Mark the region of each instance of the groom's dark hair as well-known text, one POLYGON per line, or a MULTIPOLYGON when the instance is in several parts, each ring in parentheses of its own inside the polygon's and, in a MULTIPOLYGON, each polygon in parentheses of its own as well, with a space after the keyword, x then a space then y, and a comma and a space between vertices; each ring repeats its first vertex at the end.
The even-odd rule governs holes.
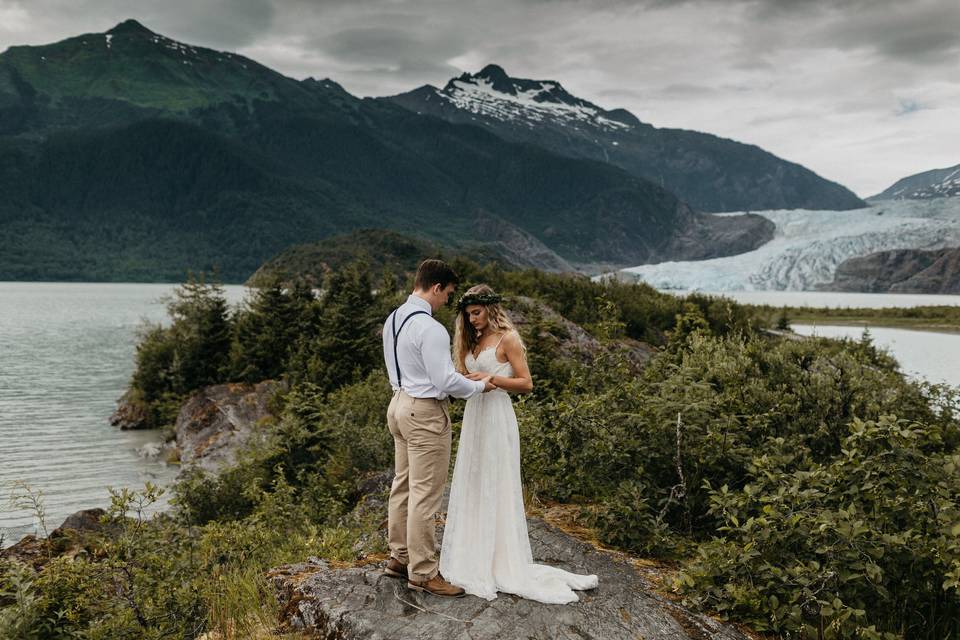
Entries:
POLYGON ((459 284, 459 277, 456 273, 448 264, 441 260, 435 259, 427 259, 420 263, 415 279, 415 289, 423 291, 427 291, 435 285, 439 284, 442 289, 451 283, 455 285, 459 284))

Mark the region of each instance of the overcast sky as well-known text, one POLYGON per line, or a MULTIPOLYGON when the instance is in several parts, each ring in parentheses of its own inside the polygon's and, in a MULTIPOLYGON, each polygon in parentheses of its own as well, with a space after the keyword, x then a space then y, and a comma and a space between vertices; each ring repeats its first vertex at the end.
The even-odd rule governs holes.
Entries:
POLYGON ((653 126, 691 128, 758 145, 848 187, 861 196, 873 195, 904 175, 960 163, 960 0, 512 0, 150 0, 0 0, 0 50, 14 44, 43 44, 86 32, 101 32, 132 16, 157 32, 188 43, 239 52, 292 77, 330 77, 358 96, 396 94, 426 83, 442 86, 451 77, 495 61, 516 77, 557 80, 573 94, 607 108, 624 107, 653 126))

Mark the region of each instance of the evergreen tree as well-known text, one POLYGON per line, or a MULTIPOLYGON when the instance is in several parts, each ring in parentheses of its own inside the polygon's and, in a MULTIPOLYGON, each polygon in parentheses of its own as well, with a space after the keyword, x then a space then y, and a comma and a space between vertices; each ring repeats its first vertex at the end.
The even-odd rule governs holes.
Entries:
POLYGON ((294 380, 311 382, 327 392, 364 376, 381 363, 381 343, 376 333, 383 319, 383 307, 378 297, 373 294, 368 270, 364 264, 354 264, 331 274, 327 280, 315 338, 302 341, 303 346, 297 354, 294 380))
POLYGON ((207 284, 203 272, 198 280, 190 273, 187 282, 176 289, 174 299, 168 303, 168 312, 173 320, 171 329, 174 346, 171 368, 172 390, 177 393, 185 393, 203 386, 220 382, 227 367, 231 341, 231 327, 228 315, 228 307, 222 285, 215 280, 207 284))
POLYGON ((274 277, 256 289, 246 307, 237 313, 234 325, 234 337, 230 356, 232 379, 250 382, 282 377, 302 327, 300 320, 305 308, 313 302, 312 292, 304 286, 297 285, 289 290, 285 289, 279 276, 274 277))

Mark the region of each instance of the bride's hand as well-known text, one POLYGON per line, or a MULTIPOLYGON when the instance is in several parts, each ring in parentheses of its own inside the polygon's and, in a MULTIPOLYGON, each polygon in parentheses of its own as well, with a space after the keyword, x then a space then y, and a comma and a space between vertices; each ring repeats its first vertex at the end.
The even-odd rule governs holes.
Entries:
POLYGON ((486 372, 478 371, 477 372, 469 373, 464 376, 471 380, 477 381, 481 381, 492 376, 486 372))

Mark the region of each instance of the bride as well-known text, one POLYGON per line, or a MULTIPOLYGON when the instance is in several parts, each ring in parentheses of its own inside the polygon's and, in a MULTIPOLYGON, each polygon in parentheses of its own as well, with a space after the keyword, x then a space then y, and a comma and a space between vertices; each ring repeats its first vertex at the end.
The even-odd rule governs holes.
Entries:
POLYGON ((596 575, 577 575, 552 566, 534 564, 529 541, 521 485, 519 438, 517 420, 508 391, 527 394, 533 387, 522 340, 500 305, 501 299, 488 285, 478 285, 468 290, 459 301, 454 340, 454 363, 460 371, 476 381, 493 375, 492 381, 499 389, 471 397, 466 403, 453 476, 447 517, 440 558, 440 571, 448 581, 463 588, 466 592, 491 601, 499 591, 546 603, 562 604, 578 601, 575 591, 597 587, 596 575))

